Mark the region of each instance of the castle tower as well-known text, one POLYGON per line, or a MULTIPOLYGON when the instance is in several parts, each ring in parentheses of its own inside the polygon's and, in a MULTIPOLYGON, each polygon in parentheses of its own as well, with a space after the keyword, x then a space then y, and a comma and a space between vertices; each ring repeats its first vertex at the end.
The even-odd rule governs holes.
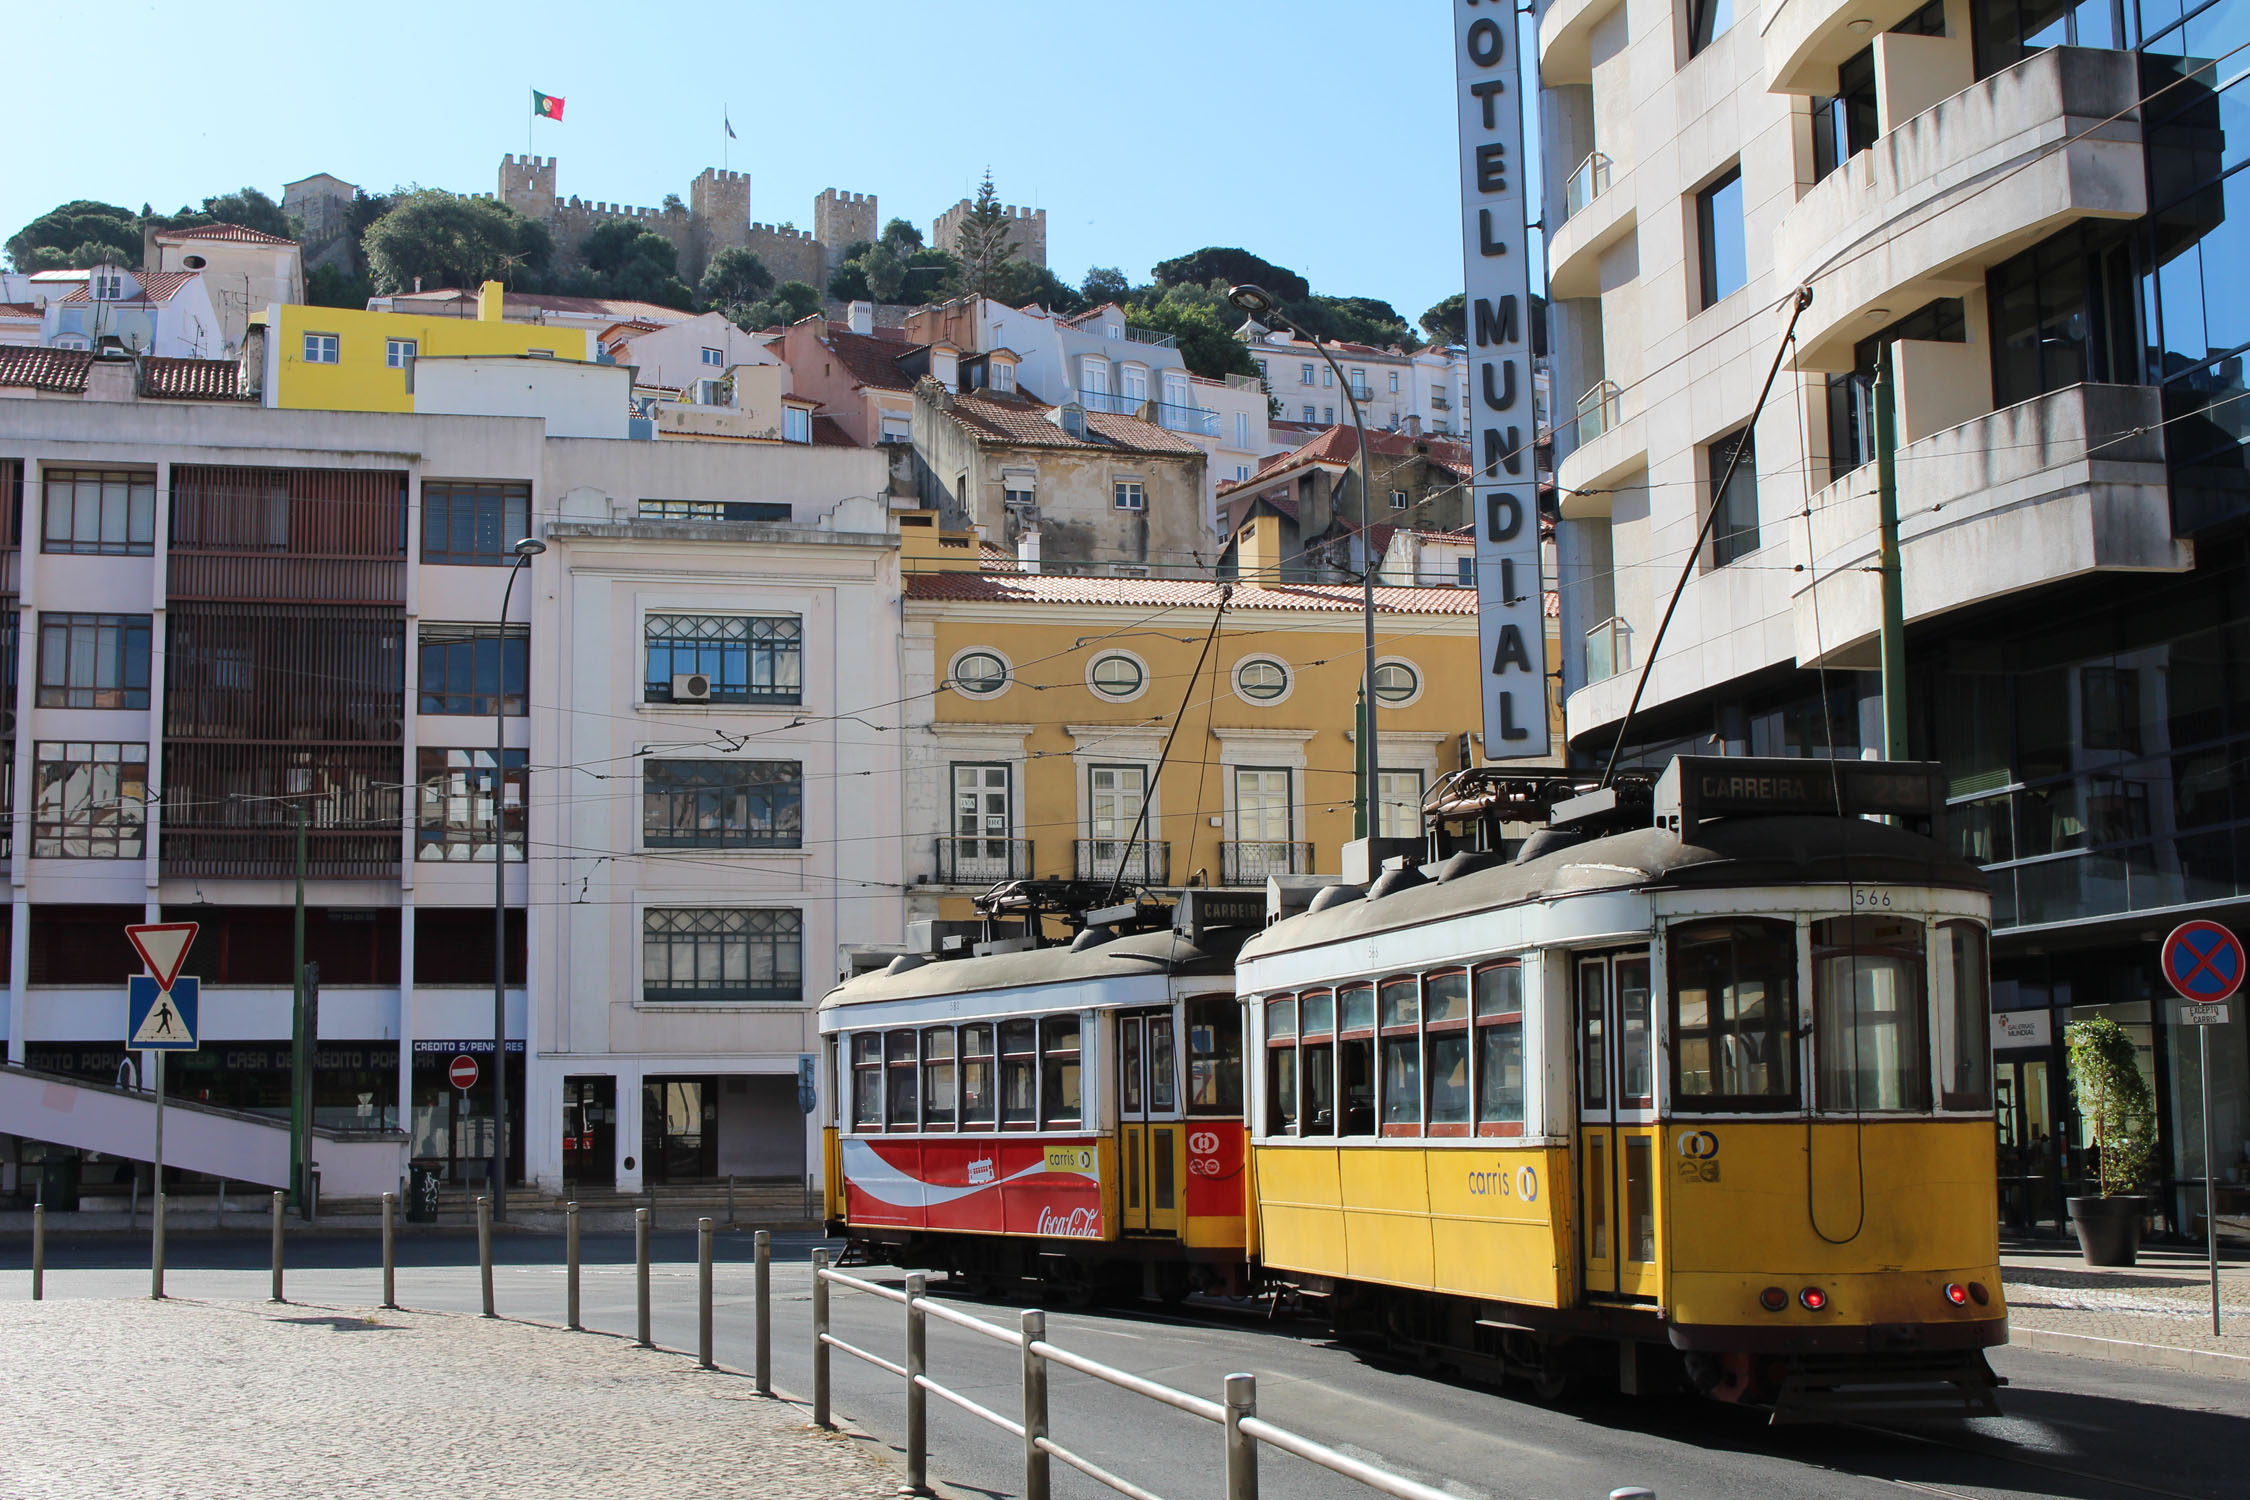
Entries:
POLYGON ((498 176, 498 198, 503 205, 530 219, 545 222, 553 218, 558 196, 556 190, 556 157, 520 156, 511 153, 503 157, 498 176))
POLYGON ((751 181, 749 173, 706 168, 691 183, 689 199, 690 216, 702 228, 708 252, 744 243, 750 223, 751 181))
POLYGON ((814 236, 824 246, 832 266, 841 261, 844 251, 857 242, 873 242, 879 234, 879 217, 876 195, 845 192, 831 188, 819 195, 814 204, 814 236))
MULTIPOLYGON (((1029 263, 1044 268, 1046 264, 1046 210, 1006 205, 1003 210, 1010 221, 1010 241, 1019 257, 1029 263)), ((971 200, 965 198, 938 216, 933 226, 933 246, 950 254, 956 254, 961 225, 972 208, 971 200)))

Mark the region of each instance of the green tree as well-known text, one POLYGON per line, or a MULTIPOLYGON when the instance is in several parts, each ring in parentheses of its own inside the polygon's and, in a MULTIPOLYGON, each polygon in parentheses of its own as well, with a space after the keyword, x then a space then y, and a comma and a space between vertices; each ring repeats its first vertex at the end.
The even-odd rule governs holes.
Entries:
POLYGON ((670 241, 630 219, 612 219, 597 226, 580 242, 580 251, 596 295, 645 301, 686 310, 694 307, 694 295, 677 276, 677 253, 670 241))
POLYGON ((1363 343, 1379 347, 1397 346, 1411 353, 1423 344, 1389 303, 1377 299, 1358 297, 1335 297, 1316 294, 1288 305, 1286 310, 1293 323, 1328 340, 1363 343))
POLYGON ((349 269, 332 264, 322 264, 311 268, 306 275, 306 298, 309 305, 352 308, 364 308, 367 302, 375 294, 372 278, 362 269, 349 269))
POLYGON ((1466 303, 1464 294, 1456 293, 1431 306, 1418 320, 1433 342, 1443 346, 1466 343, 1466 303))
POLYGON ((362 242, 372 280, 380 294, 411 291, 418 278, 425 289, 452 287, 471 289, 489 279, 516 285, 535 279, 551 259, 552 241, 544 225, 525 219, 493 200, 462 198, 442 191, 418 189, 401 194, 395 205, 369 226, 362 242))
POLYGON ((1014 226, 998 197, 994 181, 988 169, 968 210, 958 225, 954 252, 960 264, 960 289, 973 294, 997 296, 1010 262, 1018 257, 1013 238, 1014 226))
POLYGON ((246 186, 234 192, 204 198, 200 210, 181 209, 177 214, 153 220, 161 227, 178 229, 215 222, 232 224, 285 238, 301 238, 302 228, 271 197, 255 187, 246 186))
POLYGON ((862 301, 898 303, 909 275, 906 257, 889 241, 861 242, 846 248, 845 258, 831 278, 827 289, 830 297, 843 302, 862 301))
POLYGON ((758 332, 768 328, 792 324, 820 311, 822 303, 819 291, 808 283, 793 280, 782 283, 771 296, 728 314, 731 320, 747 331, 758 332))
POLYGON ((1220 282, 1208 286, 1180 285, 1161 289, 1145 288, 1125 305, 1128 316, 1136 324, 1174 335, 1188 369, 1193 373, 1216 379, 1232 374, 1255 376, 1258 372, 1246 346, 1233 334, 1239 318, 1225 301, 1220 282))
POLYGON ((2148 1179, 2152 1163, 2155 1133, 2155 1105, 2148 1079, 2141 1069, 2133 1036, 2113 1019, 2097 1016, 2066 1026, 2066 1048, 2069 1074, 2078 1111, 2095 1152, 2101 1195, 2132 1193, 2148 1179))
POLYGON ((765 296, 774 287, 774 276, 755 252, 743 246, 729 246, 713 255, 700 282, 699 291, 704 306, 733 318, 737 309, 745 307, 765 296))
POLYGON ((1086 304, 1080 294, 1048 269, 1017 257, 1011 257, 998 267, 988 282, 988 295, 1010 306, 1020 307, 1036 303, 1052 311, 1068 315, 1081 310, 1086 304))
POLYGON ((901 295, 912 302, 936 301, 959 294, 962 282, 962 268, 960 262, 948 252, 932 248, 913 251, 906 257, 907 281, 901 295))
POLYGON ((904 259, 916 251, 925 248, 926 243, 921 231, 909 221, 895 217, 886 223, 882 229, 879 242, 904 259))
POLYGON ((1123 303, 1133 292, 1127 276, 1118 267, 1091 267, 1082 282, 1079 291, 1083 303, 1088 306, 1098 306, 1112 302, 1123 303))
POLYGON ((112 249, 115 263, 137 267, 142 255, 141 216, 124 207, 91 200, 72 200, 46 212, 29 222, 6 242, 7 253, 17 270, 54 269, 71 264, 76 252, 92 241, 112 249), (45 257, 47 264, 33 265, 37 251, 53 251, 61 258, 45 257))
POLYGON ((1230 285, 1254 283, 1292 307, 1311 295, 1309 284, 1301 276, 1238 247, 1208 247, 1156 265, 1151 271, 1158 286, 1192 285, 1200 287, 1219 279, 1230 285))

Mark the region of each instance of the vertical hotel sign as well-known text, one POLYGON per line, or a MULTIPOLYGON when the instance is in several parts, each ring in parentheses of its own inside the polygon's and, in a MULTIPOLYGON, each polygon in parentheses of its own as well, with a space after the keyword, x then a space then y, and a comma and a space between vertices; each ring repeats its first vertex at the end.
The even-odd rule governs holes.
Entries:
POLYGON ((1478 599, 1483 678, 1484 751, 1488 761, 1543 757, 1550 751, 1532 384, 1527 208, 1522 170, 1523 115, 1514 0, 1454 0, 1469 374, 1468 425, 1473 447, 1478 599))

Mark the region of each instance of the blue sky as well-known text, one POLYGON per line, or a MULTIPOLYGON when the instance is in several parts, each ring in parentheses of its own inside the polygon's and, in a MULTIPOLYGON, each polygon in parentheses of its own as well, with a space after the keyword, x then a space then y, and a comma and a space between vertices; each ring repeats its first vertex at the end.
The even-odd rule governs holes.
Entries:
MULTIPOLYGON (((406 183, 490 192, 502 153, 557 155, 563 195, 654 206, 722 156, 721 109, 735 124, 726 164, 752 173, 754 218, 811 228, 811 200, 826 187, 878 194, 882 212, 921 224, 971 191, 988 165, 1004 200, 1048 210, 1050 265, 1074 284, 1090 264, 1116 264, 1138 281, 1154 261, 1208 244, 1240 245, 1304 274, 1318 291, 1384 297, 1410 319, 1461 285, 1449 8, 1443 0, 1394 0, 1378 7, 1330 0, 1146 0, 1133 7, 975 0, 970 3, 749 3, 663 10, 577 0, 471 7, 406 0, 380 7, 226 0, 106 7, 103 30, 139 36, 87 75, 65 65, 20 69, 16 117, 68 123, 37 150, 20 141, 0 179, 0 237, 57 203, 82 196, 165 211, 247 183, 278 196, 284 182, 325 170, 375 191, 406 183), (564 123, 527 122, 532 86, 568 99, 564 123)), ((59 37, 48 61, 63 65, 76 49, 59 37)))

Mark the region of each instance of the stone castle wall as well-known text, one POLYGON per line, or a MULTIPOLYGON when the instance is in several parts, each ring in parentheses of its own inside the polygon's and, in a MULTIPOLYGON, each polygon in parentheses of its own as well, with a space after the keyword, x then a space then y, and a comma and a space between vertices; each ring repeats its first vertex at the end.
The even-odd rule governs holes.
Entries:
MULTIPOLYGON (((1005 205, 1003 210, 1011 223, 1010 240, 1019 258, 1044 268, 1047 264, 1046 210, 1005 205)), ((933 243, 936 248, 956 255, 961 225, 972 208, 971 200, 963 199, 939 215, 933 227, 933 243)))

